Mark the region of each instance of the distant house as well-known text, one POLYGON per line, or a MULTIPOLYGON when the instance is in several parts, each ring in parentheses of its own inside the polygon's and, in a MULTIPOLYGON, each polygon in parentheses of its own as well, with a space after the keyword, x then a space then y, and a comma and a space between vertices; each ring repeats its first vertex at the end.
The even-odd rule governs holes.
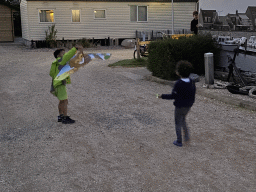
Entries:
POLYGON ((252 21, 247 17, 245 13, 239 13, 239 25, 236 27, 238 27, 242 30, 248 30, 252 29, 252 21))
POLYGON ((235 26, 239 24, 239 22, 238 24, 239 20, 239 16, 236 14, 230 14, 230 13, 227 15, 228 17, 231 21, 234 27, 235 26))
POLYGON ((216 10, 200 10, 199 17, 199 22, 201 26, 205 29, 210 29, 212 28, 216 18, 216 10))
POLYGON ((255 29, 256 21, 256 6, 248 6, 247 10, 246 11, 246 16, 250 19, 252 23, 253 29, 254 31, 256 28, 255 29))
POLYGON ((236 30, 246 30, 250 29, 251 25, 251 20, 247 17, 245 13, 238 13, 237 9, 235 14, 228 14, 228 19, 227 19, 229 24, 231 28, 231 29, 236 30))
POLYGON ((219 24, 217 29, 221 30, 226 31, 230 30, 230 27, 228 23, 228 16, 219 16, 218 18, 220 23, 221 24, 219 24))
MULTIPOLYGON (((49 26, 55 24, 57 31, 57 36, 58 40, 64 39, 69 40, 84 38, 104 39, 109 37, 115 39, 135 38, 135 31, 148 31, 152 30, 156 31, 172 29, 172 0, 78 0, 80 1, 60 0, 21 0, 20 9, 21 7, 22 35, 23 39, 28 42, 32 40, 45 40, 45 30, 47 30, 49 26)), ((193 18, 192 12, 198 9, 198 0, 174 0, 174 29, 190 29, 190 23, 193 18)))
POLYGON ((0 3, 0 42, 7 41, 14 41, 14 26, 13 13, 19 10, 15 7, 5 3, 1 2, 0 3))

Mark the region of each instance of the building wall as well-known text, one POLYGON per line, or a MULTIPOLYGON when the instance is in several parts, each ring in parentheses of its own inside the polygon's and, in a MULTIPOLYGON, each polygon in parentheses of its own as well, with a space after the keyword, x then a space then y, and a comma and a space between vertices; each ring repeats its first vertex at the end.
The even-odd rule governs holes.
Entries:
POLYGON ((4 5, 0 4, 0 41, 14 41, 14 33, 12 16, 12 12, 11 8, 8 7, 4 5))
MULTIPOLYGON (((27 10, 25 10, 25 0, 22 0, 22 25, 24 25, 22 30, 24 38, 28 40, 45 40, 45 30, 47 30, 50 25, 55 24, 57 31, 57 39, 60 40, 63 38, 71 40, 73 39, 88 38, 102 39, 110 37, 111 38, 135 38, 135 31, 166 30, 172 30, 172 3, 138 2, 94 2, 72 1, 74 2, 66 1, 27 1, 27 10), (139 23, 130 21, 130 5, 137 5, 148 6, 148 22, 143 22, 139 23), (53 9, 54 11, 55 23, 39 23, 39 9, 53 9), (81 9, 81 23, 71 23, 71 9, 81 9), (100 20, 94 19, 94 9, 106 9, 106 19, 100 20), (26 20, 26 16, 25 12, 27 12, 27 23, 26 20)), ((190 23, 193 18, 192 14, 195 9, 196 11, 196 2, 182 2, 178 3, 174 3, 174 29, 190 29, 190 23)))

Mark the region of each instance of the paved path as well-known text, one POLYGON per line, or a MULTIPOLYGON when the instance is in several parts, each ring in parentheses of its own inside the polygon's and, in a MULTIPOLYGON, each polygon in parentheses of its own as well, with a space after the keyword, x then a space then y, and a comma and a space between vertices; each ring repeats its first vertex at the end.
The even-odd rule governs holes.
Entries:
POLYGON ((187 117, 187 121, 191 132, 191 141, 180 148, 171 143, 176 139, 174 123, 174 107, 171 101, 156 99, 155 93, 171 93, 171 86, 143 80, 143 76, 150 73, 144 68, 135 69, 119 68, 110 68, 106 65, 122 59, 131 58, 132 50, 110 50, 113 54, 110 60, 106 62, 95 60, 71 77, 72 84, 68 85, 69 103, 68 112, 77 122, 72 125, 65 125, 56 122, 58 113, 57 106, 58 101, 49 92, 51 80, 49 76, 50 63, 53 59, 52 50, 45 49, 31 50, 19 47, 10 47, 0 46, 1 61, 0 68, 0 104, 1 108, 0 115, 1 126, 0 133, 0 191, 41 192, 54 192, 101 191, 105 192, 136 191, 182 191, 214 191, 236 192, 244 191, 253 192, 256 188, 256 133, 255 129, 256 125, 255 112, 232 106, 198 95, 195 103, 187 117))

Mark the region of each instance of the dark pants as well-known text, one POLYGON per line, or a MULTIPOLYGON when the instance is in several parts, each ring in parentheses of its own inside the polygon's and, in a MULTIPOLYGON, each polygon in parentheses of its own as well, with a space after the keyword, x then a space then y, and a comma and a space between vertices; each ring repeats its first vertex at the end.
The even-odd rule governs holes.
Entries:
POLYGON ((175 126, 177 138, 177 142, 180 143, 182 143, 182 139, 181 128, 183 128, 184 134, 186 139, 189 139, 189 135, 187 126, 185 120, 186 116, 188 113, 190 109, 191 108, 179 108, 175 107, 175 126))

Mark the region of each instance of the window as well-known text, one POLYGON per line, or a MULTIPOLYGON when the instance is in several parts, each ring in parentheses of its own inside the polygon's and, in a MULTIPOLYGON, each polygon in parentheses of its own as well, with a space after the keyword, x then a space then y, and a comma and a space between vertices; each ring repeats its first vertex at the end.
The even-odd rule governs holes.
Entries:
POLYGON ((211 17, 208 17, 208 22, 211 23, 211 17))
POLYGON ((52 10, 39 10, 40 23, 41 22, 54 22, 54 11, 52 10))
POLYGON ((139 6, 133 5, 131 6, 130 7, 130 20, 133 21, 142 22, 146 22, 147 20, 148 15, 147 12, 147 6, 139 6))
POLYGON ((107 11, 103 10, 94 10, 94 18, 97 19, 105 19, 106 17, 106 13, 105 12, 107 11))
POLYGON ((72 22, 80 22, 80 10, 72 10, 72 22))

